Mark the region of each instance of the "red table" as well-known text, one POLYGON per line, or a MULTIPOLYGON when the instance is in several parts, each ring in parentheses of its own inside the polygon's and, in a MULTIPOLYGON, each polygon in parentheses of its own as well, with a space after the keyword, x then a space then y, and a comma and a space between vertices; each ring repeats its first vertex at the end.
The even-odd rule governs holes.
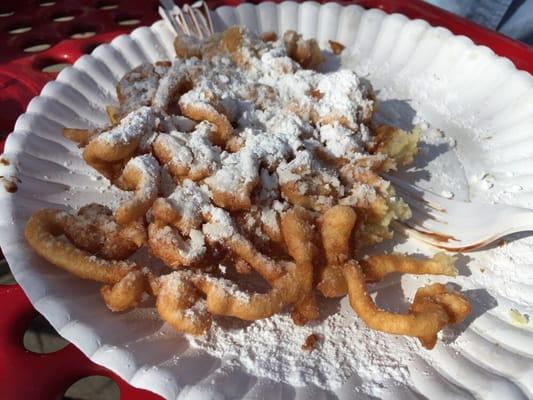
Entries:
MULTIPOLYGON (((158 0, 2 0, 0 7, 0 41, 3 45, 0 55, 0 150, 1 153, 7 133, 11 131, 18 116, 23 113, 29 101, 40 92, 45 83, 55 78, 56 73, 43 72, 54 65, 63 63, 72 64, 81 55, 89 53, 98 45, 109 41, 119 34, 128 33, 137 26, 149 25, 159 18, 157 12, 158 0), (45 50, 31 53, 27 51, 40 45, 45 50)), ((122 400, 159 399, 158 395, 134 388, 107 369, 93 363, 71 344, 56 352, 48 354, 36 354, 25 349, 22 342, 23 335, 36 313, 19 285, 0 286, 0 299, 3 311, 0 316, 0 399, 45 400, 59 398, 72 383, 88 375, 103 375, 112 378, 119 386, 122 400)), ((401 13, 411 18, 421 18, 433 25, 446 27, 456 34, 468 36, 476 43, 490 47, 498 54, 512 60, 518 68, 533 73, 533 49, 525 45, 471 23, 463 19, 418 0, 358 0, 338 2, 342 4, 356 3, 368 8, 375 7, 390 13, 401 13)), ((243 2, 238 0, 208 1, 211 8, 223 5, 237 5, 243 2)))

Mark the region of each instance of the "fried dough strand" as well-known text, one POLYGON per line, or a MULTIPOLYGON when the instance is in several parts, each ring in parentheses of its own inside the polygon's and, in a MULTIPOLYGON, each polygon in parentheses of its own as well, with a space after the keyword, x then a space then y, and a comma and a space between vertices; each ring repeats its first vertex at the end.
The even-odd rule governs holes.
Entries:
POLYGON ((319 252, 314 244, 314 240, 315 233, 312 227, 313 219, 312 215, 303 208, 298 207, 282 214, 281 221, 281 229, 289 254, 295 261, 299 269, 298 283, 301 292, 299 300, 296 303, 292 315, 293 321, 298 325, 304 325, 309 321, 318 318, 319 312, 313 289, 314 269, 313 264, 313 260, 319 252))
POLYGON ((374 282, 382 280, 388 274, 394 272, 398 272, 418 275, 427 274, 453 276, 457 276, 458 272, 454 264, 456 258, 447 255, 441 251, 428 260, 420 260, 408 256, 397 254, 393 254, 371 255, 364 258, 360 263, 366 278, 367 282, 374 282))
POLYGON ((122 189, 135 191, 133 198, 120 205, 116 212, 115 217, 119 224, 125 224, 143 217, 157 198, 160 188, 161 182, 160 167, 156 159, 152 155, 148 154, 131 159, 126 165, 116 183, 122 189))
POLYGON ((351 207, 338 205, 331 208, 323 214, 320 229, 324 251, 327 263, 320 272, 317 287, 325 297, 340 297, 347 294, 347 288, 344 276, 341 267, 350 257, 350 238, 357 219, 357 215, 351 207))
POLYGON ((135 307, 143 293, 144 284, 139 284, 138 268, 135 263, 127 261, 104 260, 74 246, 69 242, 62 241, 58 237, 65 233, 65 225, 69 220, 64 212, 48 209, 43 209, 34 214, 27 223, 25 231, 25 238, 39 255, 54 265, 80 278, 100 282, 106 284, 102 289, 102 294, 109 308, 115 311, 121 311, 135 307))
POLYGON ((437 341, 437 333, 448 324, 461 322, 470 313, 471 307, 468 301, 462 295, 447 290, 445 286, 440 284, 435 284, 423 287, 418 290, 412 305, 408 314, 402 315, 383 310, 378 308, 368 293, 365 286, 365 276, 359 264, 354 260, 350 260, 343 267, 343 272, 346 279, 350 304, 354 310, 370 328, 393 334, 417 337, 426 349, 432 349, 437 341))

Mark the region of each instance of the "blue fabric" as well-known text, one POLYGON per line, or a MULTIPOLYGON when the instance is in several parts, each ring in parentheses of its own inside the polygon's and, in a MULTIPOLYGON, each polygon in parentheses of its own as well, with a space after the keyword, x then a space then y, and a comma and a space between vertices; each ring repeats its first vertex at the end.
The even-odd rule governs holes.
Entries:
POLYGON ((523 41, 529 44, 533 44, 533 0, 426 0, 428 2, 464 17, 474 22, 491 29, 497 30, 504 34, 516 39, 523 41))

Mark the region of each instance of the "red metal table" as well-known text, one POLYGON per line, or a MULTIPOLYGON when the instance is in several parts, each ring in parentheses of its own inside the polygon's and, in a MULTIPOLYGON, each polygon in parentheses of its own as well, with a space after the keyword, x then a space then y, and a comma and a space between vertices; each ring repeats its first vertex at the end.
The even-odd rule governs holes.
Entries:
MULTIPOLYGON (((45 83, 55 78, 56 73, 46 71, 53 70, 59 64, 73 64, 78 57, 91 52, 98 45, 109 41, 119 34, 128 33, 135 27, 150 24, 159 18, 157 12, 158 0, 2 0, 0 7, 0 42, 4 44, 0 54, 0 145, 1 154, 7 133, 11 131, 18 116, 23 113, 29 101, 40 92, 45 83)), ((56 352, 48 354, 36 354, 25 349, 22 342, 23 335, 36 313, 19 285, 0 285, 0 299, 3 309, 0 318, 0 399, 40 400, 58 399, 72 383, 88 375, 103 375, 111 378, 119 385, 122 399, 160 399, 156 394, 134 388, 107 369, 93 363, 71 344, 56 352)), ((512 60, 518 68, 533 73, 533 48, 483 28, 419 0, 357 0, 338 2, 342 4, 356 3, 368 8, 379 8, 389 13, 401 13, 411 18, 421 18, 433 25, 446 27, 456 34, 468 36, 476 43, 490 47, 498 54, 512 60)), ((243 2, 238 0, 208 1, 211 8, 223 5, 237 5, 243 2)))

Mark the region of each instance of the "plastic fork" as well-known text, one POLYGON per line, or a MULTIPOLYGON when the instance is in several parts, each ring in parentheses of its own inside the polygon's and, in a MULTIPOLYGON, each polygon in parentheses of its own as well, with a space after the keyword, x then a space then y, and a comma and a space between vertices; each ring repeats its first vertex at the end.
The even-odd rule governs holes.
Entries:
POLYGON ((393 184, 398 193, 409 205, 413 214, 412 218, 399 224, 408 235, 417 238, 433 246, 455 252, 465 252, 477 250, 509 234, 527 231, 533 231, 533 210, 525 208, 496 204, 474 203, 448 199, 427 191, 388 174, 384 174, 385 178, 393 184))
POLYGON ((160 6, 158 10, 160 15, 167 24, 167 26, 177 34, 184 34, 197 37, 201 39, 208 37, 214 33, 213 25, 208 6, 204 1, 199 1, 191 5, 185 3, 181 8, 175 4, 173 0, 160 0, 160 6))

